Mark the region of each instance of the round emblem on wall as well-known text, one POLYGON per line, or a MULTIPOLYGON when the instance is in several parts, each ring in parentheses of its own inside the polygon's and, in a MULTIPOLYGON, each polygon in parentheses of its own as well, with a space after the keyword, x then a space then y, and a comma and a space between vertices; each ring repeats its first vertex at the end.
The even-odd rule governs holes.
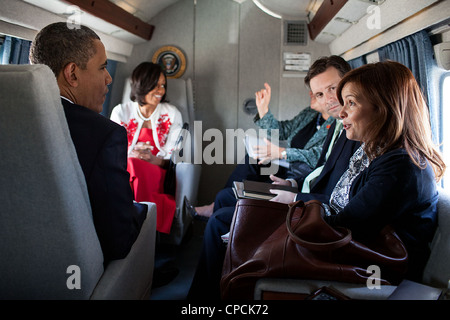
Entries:
POLYGON ((174 46, 164 46, 157 50, 153 56, 152 61, 154 63, 160 64, 164 69, 168 78, 178 78, 182 76, 185 71, 186 67, 186 59, 184 54, 181 50, 174 46))

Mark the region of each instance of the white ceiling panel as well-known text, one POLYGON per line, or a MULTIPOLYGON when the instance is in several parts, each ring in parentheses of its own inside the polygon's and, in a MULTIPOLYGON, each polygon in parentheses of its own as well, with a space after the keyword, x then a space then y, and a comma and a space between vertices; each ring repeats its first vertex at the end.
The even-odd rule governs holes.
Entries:
MULTIPOLYGON (((373 5, 377 5, 377 3, 372 3, 367 1, 357 0, 349 0, 338 13, 336 16, 337 17, 356 23, 368 13, 367 10, 368 7, 373 5)), ((378 1, 379 5, 380 4, 385 1, 378 1)))
MULTIPOLYGON (((111 23, 105 21, 81 10, 76 13, 81 24, 88 26, 95 30, 122 40, 132 44, 136 44, 145 42, 145 40, 111 23)), ((75 12, 72 4, 62 0, 23 0, 23 1, 36 6, 53 13, 69 19, 69 18, 74 16, 75 12)))
POLYGON ((123 8, 125 10, 133 14, 138 17, 145 22, 149 22, 152 18, 165 9, 170 6, 179 1, 180 0, 118 0, 109 0, 112 2, 123 8))

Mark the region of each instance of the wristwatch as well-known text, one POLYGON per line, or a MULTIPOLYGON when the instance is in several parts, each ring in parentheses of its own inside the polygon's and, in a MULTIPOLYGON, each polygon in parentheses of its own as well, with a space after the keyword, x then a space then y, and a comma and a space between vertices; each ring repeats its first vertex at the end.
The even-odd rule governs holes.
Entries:
POLYGON ((282 159, 287 159, 287 154, 286 150, 283 150, 281 153, 282 159))

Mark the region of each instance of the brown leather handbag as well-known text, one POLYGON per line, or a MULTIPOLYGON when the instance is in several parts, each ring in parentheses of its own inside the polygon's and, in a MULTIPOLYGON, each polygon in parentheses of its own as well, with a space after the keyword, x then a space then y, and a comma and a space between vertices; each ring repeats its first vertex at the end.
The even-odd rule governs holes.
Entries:
POLYGON ((253 299, 253 292, 256 281, 261 278, 290 278, 324 280, 358 283, 365 283, 373 275, 366 272, 369 265, 378 265, 381 275, 380 284, 396 284, 401 280, 406 271, 408 255, 405 247, 391 227, 386 227, 372 243, 363 244, 352 239, 350 230, 343 228, 333 228, 323 220, 324 209, 319 201, 297 202, 288 205, 264 200, 242 199, 237 204, 230 232, 221 281, 222 299, 253 299))

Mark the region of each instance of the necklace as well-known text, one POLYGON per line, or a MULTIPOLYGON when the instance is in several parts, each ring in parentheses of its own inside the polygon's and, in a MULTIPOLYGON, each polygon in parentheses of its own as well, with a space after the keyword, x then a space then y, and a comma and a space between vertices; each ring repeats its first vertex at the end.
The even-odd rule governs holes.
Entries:
POLYGON ((142 120, 146 121, 150 121, 151 116, 147 118, 143 116, 143 114, 141 113, 139 105, 137 105, 137 111, 138 115, 142 120))

